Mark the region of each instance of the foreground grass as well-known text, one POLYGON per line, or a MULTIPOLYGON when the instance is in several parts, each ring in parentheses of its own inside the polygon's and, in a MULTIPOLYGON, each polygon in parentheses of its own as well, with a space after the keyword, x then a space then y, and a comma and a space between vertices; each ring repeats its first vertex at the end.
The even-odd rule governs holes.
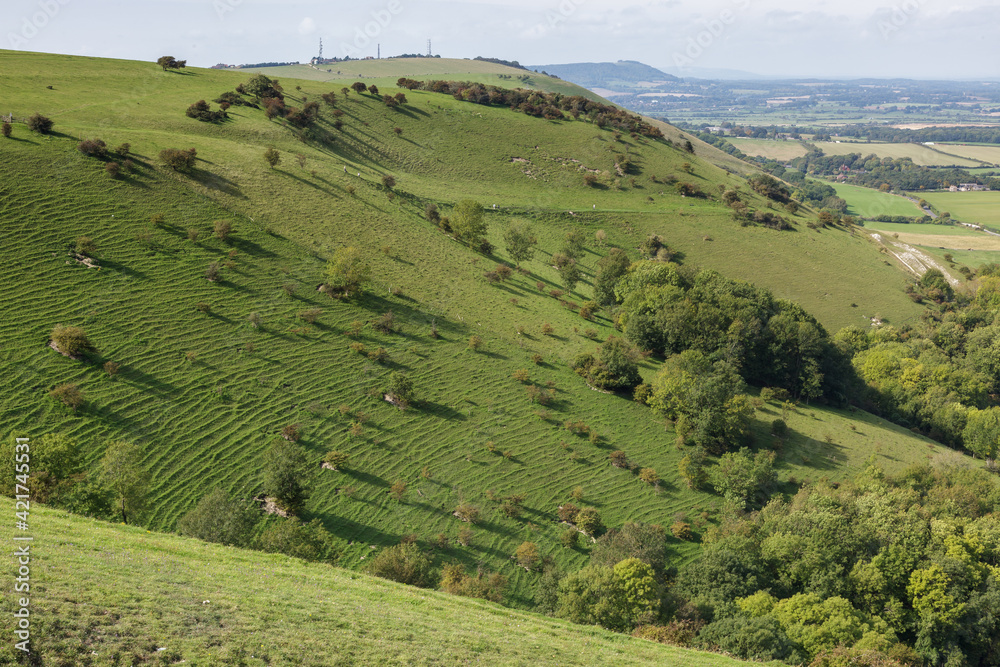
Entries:
MULTIPOLYGON (((742 664, 720 655, 678 649, 470 599, 409 587, 328 566, 224 547, 132 527, 107 524, 36 506, 32 511, 31 616, 32 646, 44 665, 124 665, 185 663, 191 665, 448 665, 467 664, 510 665, 688 665, 709 667, 742 664)), ((0 664, 14 661, 11 595, 0 601, 0 664)), ((11 544, 11 521, 5 521, 0 536, 5 544, 11 544)), ((11 591, 10 568, 4 564, 3 589, 11 591)))

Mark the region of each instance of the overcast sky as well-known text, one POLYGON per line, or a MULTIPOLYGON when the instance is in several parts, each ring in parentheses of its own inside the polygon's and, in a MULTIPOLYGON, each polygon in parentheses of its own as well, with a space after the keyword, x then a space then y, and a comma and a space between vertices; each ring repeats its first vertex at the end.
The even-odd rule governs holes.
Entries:
POLYGON ((446 57, 497 57, 533 65, 589 61, 637 60, 664 69, 725 68, 779 76, 954 78, 1000 78, 1000 0, 819 0, 811 3, 788 0, 538 0, 354 0, 350 2, 320 0, 6 0, 0 31, 0 48, 148 60, 169 54, 198 66, 269 61, 306 61, 317 53, 319 37, 323 38, 325 56, 375 56, 377 43, 383 56, 426 51, 426 39, 431 38, 434 53, 446 57))

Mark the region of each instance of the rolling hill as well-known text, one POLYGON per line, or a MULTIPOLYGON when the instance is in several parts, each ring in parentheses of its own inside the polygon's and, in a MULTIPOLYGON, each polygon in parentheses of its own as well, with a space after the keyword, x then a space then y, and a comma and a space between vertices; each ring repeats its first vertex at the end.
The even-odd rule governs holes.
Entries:
MULTIPOLYGON (((20 121, 0 144, 0 246, 12 260, 0 267, 0 304, 18 317, 0 320, 0 427, 9 434, 64 433, 79 443, 88 465, 98 460, 111 440, 141 444, 150 478, 148 528, 168 531, 209 489, 236 492, 259 484, 264 452, 285 426, 297 424, 317 478, 303 518, 318 519, 341 543, 341 566, 359 570, 373 547, 390 546, 411 533, 424 545, 447 539, 434 558, 509 575, 508 605, 528 608, 537 578, 509 560, 520 542, 535 541, 543 555, 568 571, 586 564, 591 544, 565 550, 554 510, 578 487, 607 523, 692 521, 695 540, 670 539, 672 563, 682 564, 698 554, 698 536, 719 517, 720 496, 690 489, 678 478, 673 429, 636 401, 591 390, 567 364, 615 331, 606 313, 585 321, 573 306, 590 299, 597 260, 613 246, 637 259, 639 243, 655 232, 683 254, 683 263, 754 282, 802 305, 831 330, 877 317, 895 323, 917 320, 922 310, 905 296, 906 277, 865 238, 840 229, 810 229, 811 211, 788 216, 794 231, 739 226, 717 198, 722 189, 743 186, 749 203, 765 208, 737 174, 713 164, 699 141, 687 153, 676 130, 667 129, 668 142, 604 129, 585 119, 549 120, 428 91, 396 89, 395 79, 411 71, 378 60, 366 83, 408 100, 394 109, 370 93, 341 92, 358 77, 329 80, 280 77, 288 103, 300 107, 334 91, 340 116, 324 105, 314 128, 302 132, 249 106, 232 106, 225 121, 210 124, 185 116, 187 106, 237 88, 251 73, 214 70, 162 71, 156 64, 3 51, 0 81, 17 120, 39 111, 56 122, 51 134, 30 133, 20 121), (427 221, 425 207, 433 203, 447 216, 463 198, 484 203, 492 255, 476 253, 427 221), (357 300, 335 300, 318 291, 327 261, 346 246, 356 246, 371 267, 372 281, 357 300), (518 219, 534 226, 539 251, 508 281, 492 285, 483 274, 509 259, 503 232, 518 219), (59 355, 45 345, 55 324, 83 326, 99 350, 99 363, 84 363, 59 355), (571 230, 584 233, 583 280, 567 295, 551 257, 571 230), (112 179, 103 160, 80 153, 79 141, 98 138, 112 148, 128 142, 133 169, 112 179), (381 399, 393 371, 412 377, 418 401, 404 411, 381 399), (478 505, 485 515, 468 547, 457 544, 456 504, 478 505), (609 463, 608 454, 619 448, 664 479, 654 488, 609 463), (86 395, 84 407, 72 411, 46 396, 55 385, 76 382, 86 395), (173 172, 156 157, 168 149, 197 149, 193 169, 173 172), (520 369, 555 395, 549 406, 533 405, 515 374, 520 369), (349 452, 352 462, 342 473, 319 469, 320 458, 331 447, 349 452), (97 267, 88 267, 68 252, 81 235, 93 239, 97 267), (524 494, 522 516, 504 517, 491 497, 524 494), (695 183, 708 197, 685 197, 663 181, 670 174, 695 183), (563 426, 583 420, 597 436, 588 441, 563 426), (212 236, 219 219, 232 223, 230 239, 212 236), (387 492, 397 480, 409 485, 402 501, 387 492), (618 154, 630 155, 630 173, 616 173, 618 154), (281 156, 273 168, 262 157, 271 147, 281 156), (101 368, 106 360, 122 365, 114 377, 101 368), (206 280, 206 268, 219 265, 220 279, 206 280)), ((792 431, 778 462, 781 480, 847 479, 863 468, 873 449, 890 471, 932 455, 944 448, 863 413, 802 406, 785 415, 792 431)), ((436 62, 428 78, 464 79, 476 74, 436 62)), ((757 417, 759 440, 783 408, 768 402, 757 417)), ((650 357, 639 370, 649 380, 660 366, 650 357)))

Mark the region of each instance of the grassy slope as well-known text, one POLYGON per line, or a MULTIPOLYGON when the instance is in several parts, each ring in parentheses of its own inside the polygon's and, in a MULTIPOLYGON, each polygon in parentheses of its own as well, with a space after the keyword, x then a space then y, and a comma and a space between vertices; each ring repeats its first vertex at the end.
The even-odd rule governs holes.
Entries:
MULTIPOLYGON (((679 150, 626 139, 641 169, 636 187, 584 189, 577 163, 609 172, 611 135, 585 123, 552 123, 427 93, 407 93, 413 104, 398 114, 365 96, 341 103, 348 125, 331 143, 304 144, 258 111, 238 110, 224 126, 209 126, 182 116, 187 103, 233 88, 246 74, 205 70, 168 74, 146 63, 4 53, 11 63, 1 80, 19 117, 37 109, 56 119, 58 135, 38 138, 18 126, 0 167, 3 248, 20 260, 2 265, 3 305, 20 316, 0 322, 3 377, 0 428, 35 435, 55 429, 73 434, 93 462, 111 438, 131 439, 145 445, 151 473, 152 526, 168 529, 212 484, 235 490, 258 479, 261 453, 284 424, 300 422, 305 446, 317 461, 330 446, 349 450, 353 460, 348 473, 322 473, 308 509, 344 541, 353 540, 342 562, 356 568, 370 544, 390 544, 406 533, 455 536, 462 525, 449 514, 460 500, 478 503, 487 515, 470 548, 450 547, 437 557, 504 570, 513 580, 511 604, 527 604, 534 578, 510 566, 508 555, 527 538, 564 568, 586 563, 587 549, 561 550, 553 510, 578 485, 610 526, 629 520, 662 522, 714 512, 720 500, 675 482, 679 453, 649 411, 630 401, 590 391, 565 365, 577 352, 595 345, 581 334, 592 327, 601 338, 613 331, 605 318, 590 324, 535 289, 536 280, 555 288, 558 276, 545 260, 568 229, 607 230, 611 243, 633 250, 649 232, 661 233, 693 263, 770 286, 781 296, 797 298, 832 329, 876 314, 895 323, 917 315, 919 309, 902 296, 903 278, 864 240, 836 230, 783 232, 733 226, 726 210, 713 203, 681 198, 647 180, 649 174, 679 173, 682 161, 693 162, 694 180, 709 192, 738 180, 679 150), (424 201, 452 202, 470 195, 503 210, 489 214, 495 244, 513 215, 533 219, 542 249, 525 276, 491 289, 481 275, 492 263, 462 247, 421 220, 424 201), (377 279, 358 304, 338 303, 315 294, 326 257, 345 242, 364 247, 377 279), (69 361, 44 347, 47 333, 59 323, 85 325, 106 358, 124 364, 120 378, 109 380, 98 367, 69 361), (140 169, 131 179, 109 182, 98 162, 75 151, 76 138, 97 136, 111 144, 132 142, 140 169), (382 367, 349 350, 343 332, 353 320, 370 320, 391 308, 403 326, 399 335, 363 331, 361 342, 388 348, 392 363, 382 367), (364 395, 394 369, 410 372, 424 406, 403 412, 364 395), (511 373, 529 367, 534 382, 554 381, 558 390, 550 421, 540 420, 511 373), (666 479, 658 493, 607 462, 607 452, 619 448, 666 479), (154 166, 161 147, 198 147, 198 170, 187 177, 154 166), (44 397, 49 387, 77 381, 88 395, 88 407, 73 415, 44 397), (66 246, 83 233, 96 240, 103 271, 67 263, 66 246), (501 518, 485 498, 485 489, 528 495, 523 520, 501 518), (560 429, 566 419, 587 421, 604 439, 595 446, 560 429), (235 248, 238 254, 217 285, 203 279, 205 266, 235 248), (364 436, 350 439, 340 404, 369 415, 364 436), (233 219, 236 238, 229 246, 209 237, 213 219, 233 219), (390 501, 385 489, 398 478, 412 485, 406 503, 390 501), (399 196, 390 202, 378 181, 387 170, 397 175, 399 196), (260 157, 269 144, 281 149, 285 161, 272 172, 260 157), (311 306, 323 309, 317 326, 305 326, 295 314, 311 306), (484 336, 488 352, 477 354, 464 349, 471 334, 484 336), (148 219, 154 212, 166 213, 166 226, 150 230, 148 219), (247 323, 251 311, 262 315, 261 330, 247 323), (195 312, 201 301, 213 304, 212 316, 195 312), (540 335, 542 322, 554 324, 556 336, 540 335), (344 485, 356 488, 353 499, 336 493, 344 485), (547 361, 536 368, 528 359, 536 351, 547 361), (202 233, 198 243, 185 239, 190 227, 202 233), (512 459, 487 452, 488 440, 512 459), (435 320, 443 337, 429 337, 435 320), (291 157, 305 155, 305 169, 291 157)), ((867 454, 870 441, 826 448, 829 429, 846 432, 855 415, 807 410, 795 429, 802 441, 785 451, 783 475, 850 477, 867 454)), ((924 451, 909 434, 874 421, 869 433, 900 451, 924 451)), ((698 546, 674 541, 674 558, 691 559, 698 546)), ((333 86, 302 81, 303 93, 314 97, 333 86)), ((581 261, 590 275, 599 256, 592 247, 581 261)), ((572 297, 579 302, 591 293, 586 281, 572 297)))
MULTIPOLYGON (((32 512, 31 614, 33 647, 46 664, 101 665, 137 664, 242 665, 427 665, 480 663, 494 665, 690 665, 707 667, 744 664, 721 655, 678 649, 466 598, 406 586, 292 558, 244 551, 126 526, 115 526, 37 507, 32 512)), ((5 637, 13 637, 13 597, 5 595, 0 606, 0 630, 5 637)), ((15 651, 8 640, 0 648, 0 663, 11 664, 15 651)), ((12 529, 9 520, 0 531, 0 539, 11 545, 12 529)), ((13 587, 5 576, 4 590, 13 587)))

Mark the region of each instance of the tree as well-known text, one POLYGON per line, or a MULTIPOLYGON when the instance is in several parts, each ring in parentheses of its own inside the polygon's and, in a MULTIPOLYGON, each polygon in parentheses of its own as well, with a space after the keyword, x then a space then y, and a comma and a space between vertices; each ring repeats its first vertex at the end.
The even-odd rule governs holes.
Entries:
POLYGON ((571 293, 583 276, 574 260, 565 264, 557 270, 568 294, 571 293))
POLYGON ((452 230, 459 239, 474 247, 479 246, 485 237, 487 226, 484 217, 483 206, 474 200, 466 199, 458 202, 450 217, 450 222, 452 230))
POLYGON ((505 248, 518 267, 524 261, 528 261, 532 258, 537 241, 535 236, 531 227, 518 220, 510 225, 504 234, 505 248))
POLYGON ((698 489, 708 482, 708 474, 705 467, 707 457, 705 451, 701 447, 697 447, 691 452, 685 455, 678 464, 678 473, 687 483, 689 488, 694 489, 698 489))
POLYGON ((988 462, 997 458, 1000 447, 1000 408, 992 407, 984 410, 971 409, 968 414, 966 425, 962 433, 963 440, 966 448, 975 455, 983 457, 988 462))
POLYGON ((534 542, 525 541, 517 548, 513 557, 519 566, 529 571, 534 570, 539 561, 537 546, 534 542))
POLYGON ((213 222, 213 227, 214 235, 220 240, 224 242, 227 241, 232 232, 232 225, 229 220, 221 219, 213 222))
POLYGON ((8 138, 12 135, 12 126, 10 122, 4 121, 0 125, 0 132, 4 138, 8 138))
POLYGON ((332 260, 328 263, 324 274, 329 285, 337 289, 343 290, 346 295, 350 295, 360 292, 361 286, 369 280, 371 270, 369 265, 365 262, 359 249, 353 246, 346 246, 337 249, 332 260))
POLYGON ((156 62, 165 72, 169 69, 181 69, 186 67, 186 60, 178 60, 171 56, 161 56, 156 62))
POLYGON ((774 451, 761 450, 752 456, 748 448, 743 448, 736 452, 725 453, 720 459, 713 480, 713 484, 718 492, 741 509, 745 509, 750 505, 761 505, 767 498, 776 480, 773 466, 775 458, 774 451))
POLYGON ((366 91, 368 87, 364 83, 360 81, 355 81, 357 82, 352 83, 351 87, 355 92, 359 94, 366 91))
POLYGON ((273 497, 279 506, 290 512, 299 512, 310 494, 309 484, 311 476, 306 452, 300 445, 280 439, 274 442, 264 454, 264 470, 262 482, 263 491, 266 496, 273 497))
POLYGON ((281 160, 279 151, 273 147, 269 147, 264 153, 263 157, 272 169, 278 165, 281 160))
POLYGON ((612 305, 616 302, 614 289, 618 280, 626 274, 631 262, 625 252, 618 248, 612 248, 608 253, 598 261, 597 270, 594 281, 594 298, 600 305, 612 305))
POLYGON ((26 124, 31 131, 41 134, 47 134, 51 131, 54 124, 51 119, 36 112, 27 119, 26 124))
POLYGON ((406 407, 413 399, 413 384, 412 379, 400 372, 395 372, 391 375, 390 380, 385 392, 387 395, 400 405, 406 407))
POLYGON ((373 575, 406 584, 425 587, 431 585, 431 561, 419 549, 413 542, 398 545, 381 550, 368 567, 368 572, 373 575))
POLYGON ((109 444, 98 466, 98 480, 112 492, 115 498, 116 512, 120 512, 122 522, 128 525, 130 516, 135 520, 145 507, 145 494, 149 484, 149 477, 142 465, 142 451, 136 444, 120 441, 114 441, 109 444))
POLYGON ((246 499, 231 498, 225 491, 217 487, 201 498, 195 507, 185 514, 178 523, 178 532, 201 540, 234 546, 243 547, 248 546, 259 517, 258 510, 246 499))
POLYGON ((596 536, 602 532, 604 528, 600 515, 596 509, 591 507, 585 507, 580 509, 576 516, 575 525, 586 534, 592 537, 596 536))
POLYGON ((166 165, 176 171, 183 171, 193 167, 196 159, 196 153, 194 149, 183 150, 179 149, 163 149, 159 154, 159 159, 166 165))
POLYGON ((622 600, 622 608, 625 625, 632 626, 642 622, 650 622, 655 619, 660 607, 661 592, 652 567, 638 558, 628 558, 617 563, 612 569, 619 588, 622 600))
POLYGON ((77 357, 86 353, 96 353, 97 349, 91 342, 82 327, 66 326, 60 324, 55 326, 50 336, 51 341, 61 353, 71 357, 77 357))
POLYGON ((349 454, 338 450, 330 450, 325 456, 323 460, 327 464, 335 471, 339 471, 347 465, 349 461, 349 454))
POLYGON ((396 186, 396 181, 393 175, 388 174, 383 175, 381 180, 383 185, 386 189, 391 189, 396 186))
POLYGON ((242 85, 247 94, 252 95, 259 100, 266 98, 270 98, 278 100, 283 100, 283 93, 278 89, 277 82, 272 80, 264 74, 257 73, 253 75, 247 82, 242 85))

